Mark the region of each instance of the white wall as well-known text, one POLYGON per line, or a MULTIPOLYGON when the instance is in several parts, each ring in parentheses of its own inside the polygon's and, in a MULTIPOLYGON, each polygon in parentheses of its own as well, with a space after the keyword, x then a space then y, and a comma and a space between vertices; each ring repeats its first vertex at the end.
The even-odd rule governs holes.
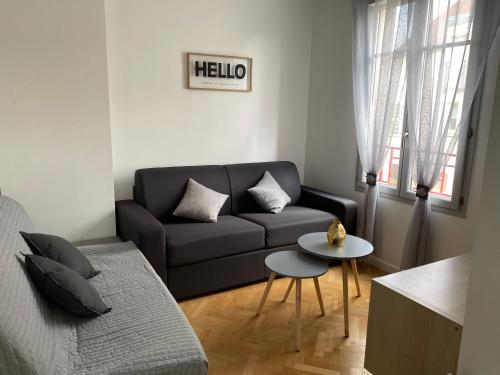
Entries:
POLYGON ((69 1, 45 0, 1 0, 0 8, 0 187, 3 193, 19 200, 27 209, 39 231, 62 235, 71 240, 108 236, 114 233, 112 162, 111 151, 107 84, 104 9, 103 0, 69 1))
MULTIPOLYGON (((351 5, 349 0, 336 1, 317 0, 314 15, 313 24, 309 108, 305 178, 307 184, 321 188, 352 198, 362 204, 363 194, 355 190, 357 151, 355 135, 352 94, 351 5)), ((467 204, 466 219, 435 212, 432 217, 433 225, 433 256, 436 260, 472 251, 473 242, 473 230, 478 215, 479 201, 489 123, 488 119, 482 120, 477 138, 472 178, 467 204)), ((406 233, 410 221, 412 205, 385 198, 381 198, 379 209, 379 221, 377 237, 377 257, 382 261, 381 265, 390 270, 399 267, 406 233)), ((485 101, 491 101, 490 97, 486 95, 485 101)))
MULTIPOLYGON (((499 240, 500 216, 500 167, 500 70, 496 83, 496 92, 493 117, 490 131, 480 208, 480 214, 476 233, 473 253, 471 274, 469 282, 466 311, 459 363, 459 375, 469 375, 498 374, 500 367, 500 358, 499 354, 500 342, 500 300, 498 296, 498 287, 500 283, 500 244, 499 240)), ((495 80, 488 80, 489 85, 494 84, 495 80)), ((496 48, 500 47, 498 42, 496 48)), ((498 65, 498 54, 496 57, 498 65)))
POLYGON ((105 0, 110 102, 115 188, 116 199, 130 198, 133 181, 133 171, 142 167, 259 161, 282 159, 295 161, 302 175, 305 158, 311 26, 314 1, 307 0, 221 0, 210 4, 202 0, 151 0, 146 2, 130 0, 105 0), (190 90, 185 88, 185 52, 201 52, 248 56, 253 58, 253 91, 249 93, 217 92, 190 90))
MULTIPOLYGON (((362 194, 355 191, 356 151, 352 104, 351 27, 350 1, 308 0, 221 0, 213 7, 201 0, 149 0, 145 3, 131 0, 94 0, 82 2, 62 2, 55 0, 3 0, 0 6, 0 128, 0 183, 3 193, 18 199, 27 207, 39 230, 58 234, 77 240, 106 236, 114 233, 113 201, 131 196, 133 171, 140 167, 238 162, 283 159, 295 161, 306 183, 362 201, 362 194), (188 51, 246 55, 254 58, 253 92, 249 93, 210 92, 185 89, 184 53, 188 51)), ((434 213, 436 260, 469 251, 473 244, 471 229, 476 222, 487 136, 486 126, 479 131, 466 219, 434 213)), ((410 205, 382 198, 380 209, 379 258, 397 267, 411 211, 410 205)))

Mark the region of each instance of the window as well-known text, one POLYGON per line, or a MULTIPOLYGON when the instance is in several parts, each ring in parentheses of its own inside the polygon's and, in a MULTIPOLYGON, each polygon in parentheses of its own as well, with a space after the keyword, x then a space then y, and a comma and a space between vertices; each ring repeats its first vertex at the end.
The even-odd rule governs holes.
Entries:
MULTIPOLYGON (((377 179, 380 190, 383 195, 410 200, 415 200, 416 183, 412 181, 410 168, 409 155, 405 151, 407 133, 405 100, 406 94, 406 82, 401 79, 403 83, 399 89, 396 114, 393 119, 395 123, 386 152, 385 161, 377 179)), ((441 32, 447 32, 446 42, 444 50, 444 77, 459 77, 462 56, 465 56, 464 67, 467 68, 471 39, 471 35, 468 25, 473 13, 473 0, 451 0, 449 1, 434 1, 432 13, 436 17, 430 22, 440 22, 443 26, 441 32)), ((442 171, 438 182, 431 192, 434 205, 452 210, 459 210, 463 203, 464 183, 468 176, 466 171, 471 153, 471 146, 468 141, 473 131, 464 132, 463 139, 458 140, 454 149, 448 156, 448 161, 442 171)), ((448 141, 449 142, 457 127, 463 108, 466 85, 466 74, 462 74, 461 78, 458 82, 458 88, 456 96, 452 95, 455 87, 449 88, 450 95, 446 95, 441 107, 451 114, 448 141)), ((381 5, 378 11, 378 28, 382 29, 384 25, 385 7, 381 5)), ((358 187, 365 188, 365 179, 359 165, 358 182, 358 187)), ((433 49, 429 48, 429 52, 436 55, 436 62, 440 62, 443 49, 433 49)), ((381 56, 380 50, 372 58, 377 62, 381 56)), ((443 90, 449 89, 445 85, 443 90)))

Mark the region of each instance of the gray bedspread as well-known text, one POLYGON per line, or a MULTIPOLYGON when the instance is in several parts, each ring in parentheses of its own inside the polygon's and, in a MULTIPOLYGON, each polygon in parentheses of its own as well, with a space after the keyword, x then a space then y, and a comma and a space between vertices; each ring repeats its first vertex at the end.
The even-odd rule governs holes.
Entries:
POLYGON ((18 234, 18 230, 33 231, 33 227, 22 206, 9 198, 0 195, 0 374, 164 374, 191 375, 207 373, 207 359, 195 333, 172 296, 133 242, 81 247, 93 265, 102 272, 90 281, 101 294, 105 302, 112 307, 112 311, 97 318, 85 319, 75 317, 48 303, 33 286, 27 277, 19 252, 30 252, 18 234))

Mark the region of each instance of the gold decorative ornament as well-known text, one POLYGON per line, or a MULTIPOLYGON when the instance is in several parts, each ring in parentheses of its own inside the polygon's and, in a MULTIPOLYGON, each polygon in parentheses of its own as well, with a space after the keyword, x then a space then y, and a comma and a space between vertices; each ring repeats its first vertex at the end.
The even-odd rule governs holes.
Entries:
POLYGON ((331 225, 329 227, 327 233, 327 239, 330 246, 343 246, 344 243, 346 238, 346 231, 344 227, 339 219, 335 219, 331 225))

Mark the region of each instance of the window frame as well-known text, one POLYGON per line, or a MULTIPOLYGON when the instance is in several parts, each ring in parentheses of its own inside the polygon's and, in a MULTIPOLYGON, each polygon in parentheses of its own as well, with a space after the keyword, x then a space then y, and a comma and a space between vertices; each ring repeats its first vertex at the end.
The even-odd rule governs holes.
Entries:
MULTIPOLYGON (((455 168, 451 200, 442 198, 431 193, 432 199, 432 207, 437 211, 456 216, 466 217, 467 201, 472 175, 472 166, 474 157, 475 143, 479 118, 480 105, 484 80, 481 80, 470 108, 470 112, 466 121, 467 128, 457 141, 457 153, 455 161, 455 168)), ((400 158, 398 172, 397 186, 393 187, 383 183, 377 182, 381 196, 395 200, 412 204, 416 201, 416 193, 411 190, 410 161, 407 149, 408 138, 407 115, 407 108, 405 102, 405 111, 403 119, 402 134, 400 142, 400 158)), ((446 43, 444 47, 469 46, 469 64, 467 71, 465 90, 471 89, 470 75, 473 65, 470 58, 473 52, 474 26, 469 39, 464 41, 446 43)), ((355 188, 359 191, 367 191, 358 151, 357 162, 357 167, 355 188)), ((443 45, 430 47, 433 49, 443 47, 443 45)), ((374 57, 381 56, 382 52, 374 57)))
MULTIPOLYGON (((474 158, 477 129, 479 121, 480 104, 482 95, 483 81, 481 81, 471 107, 471 112, 467 121, 468 126, 467 130, 458 141, 458 149, 455 167, 455 173, 453 187, 452 200, 446 200, 432 195, 432 208, 436 211, 455 216, 465 217, 467 208, 467 200, 471 182, 472 172, 472 167, 474 158)), ((406 108, 403 126, 403 134, 401 138, 400 165, 398 173, 398 184, 396 188, 383 183, 377 183, 381 197, 387 198, 409 204, 413 204, 416 200, 416 193, 410 190, 409 162, 408 152, 405 152, 407 148, 407 137, 406 108)), ((357 153, 357 167, 355 189, 361 192, 366 192, 367 186, 364 180, 363 171, 359 157, 359 153, 357 153)))

